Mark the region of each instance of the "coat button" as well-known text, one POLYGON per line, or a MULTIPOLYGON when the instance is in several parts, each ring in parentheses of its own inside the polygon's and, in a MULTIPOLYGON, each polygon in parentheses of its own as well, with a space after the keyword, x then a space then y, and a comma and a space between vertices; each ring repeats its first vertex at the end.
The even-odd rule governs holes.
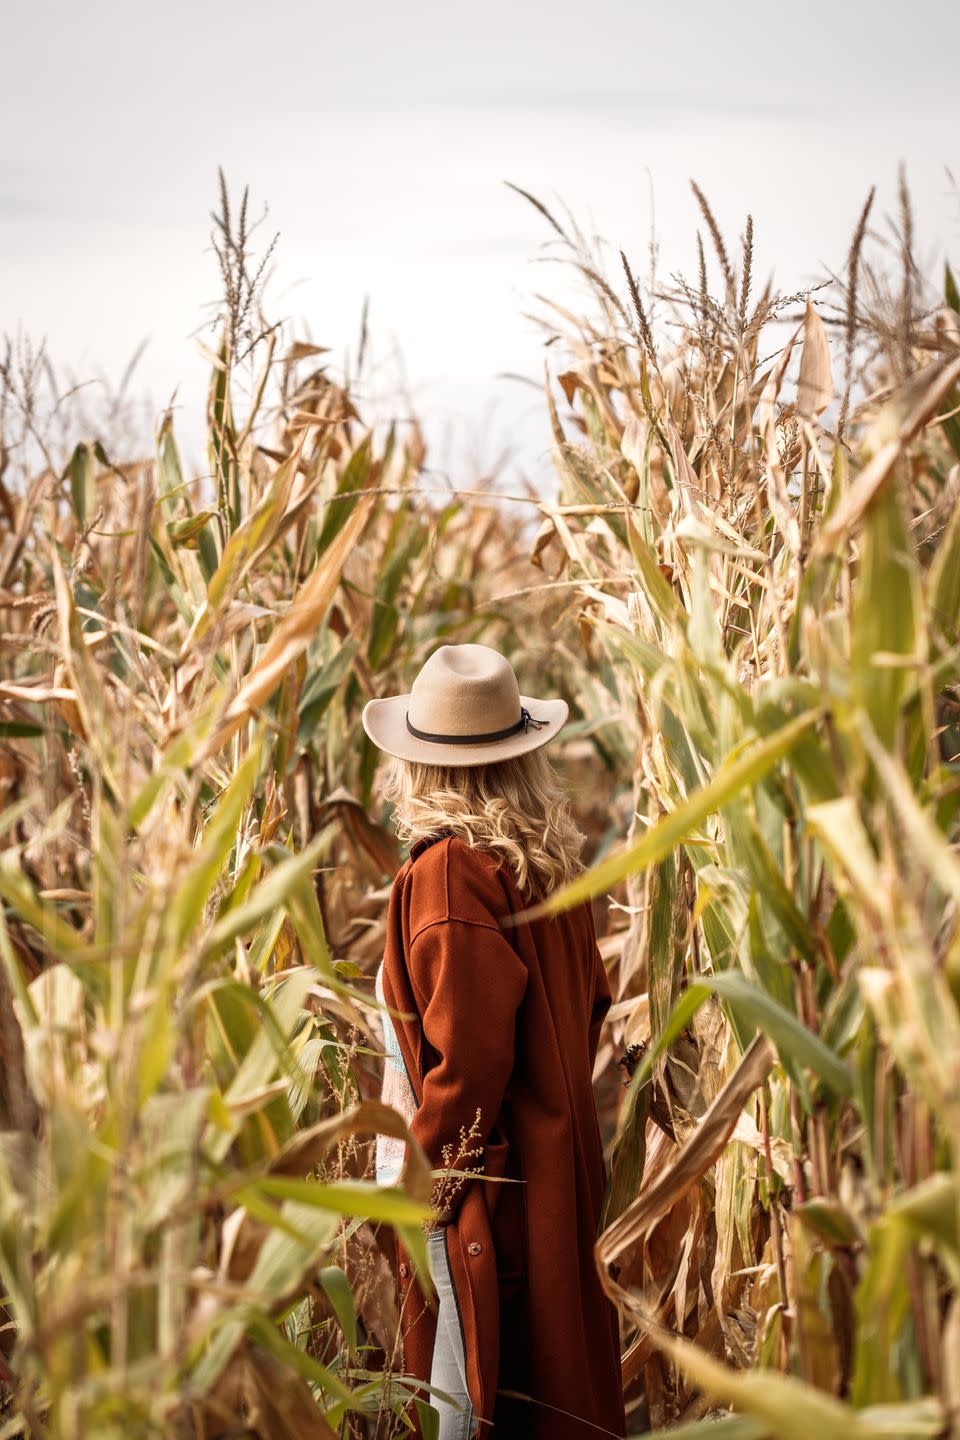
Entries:
POLYGON ((399 1266, 399 1271, 401 1278, 406 1278, 408 1273, 408 1266, 406 1262, 401 1262, 399 1266))
POLYGON ((468 1251, 471 1255, 475 1255, 481 1253, 482 1247, 479 1242, 474 1241, 469 1243, 467 1247, 468 1251))

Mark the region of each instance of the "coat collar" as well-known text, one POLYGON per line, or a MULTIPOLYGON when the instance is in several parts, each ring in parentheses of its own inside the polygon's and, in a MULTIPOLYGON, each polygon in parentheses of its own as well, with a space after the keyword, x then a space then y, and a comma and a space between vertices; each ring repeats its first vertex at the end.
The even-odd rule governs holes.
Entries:
POLYGON ((453 831, 448 829, 443 829, 431 835, 419 838, 410 848, 409 857, 411 861, 415 860, 423 851, 442 839, 453 835, 453 831))

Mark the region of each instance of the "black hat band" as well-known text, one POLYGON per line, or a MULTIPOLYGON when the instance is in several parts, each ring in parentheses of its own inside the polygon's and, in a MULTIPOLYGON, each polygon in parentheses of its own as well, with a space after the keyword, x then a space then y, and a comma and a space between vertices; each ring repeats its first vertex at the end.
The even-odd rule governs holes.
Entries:
POLYGON ((520 719, 515 723, 498 731, 478 734, 462 735, 441 734, 423 731, 412 725, 407 711, 405 716, 407 730, 417 738, 422 740, 450 744, 467 744, 491 742, 507 738, 521 731, 526 732, 531 724, 539 729, 545 725, 548 721, 535 719, 525 707, 521 707, 520 719))

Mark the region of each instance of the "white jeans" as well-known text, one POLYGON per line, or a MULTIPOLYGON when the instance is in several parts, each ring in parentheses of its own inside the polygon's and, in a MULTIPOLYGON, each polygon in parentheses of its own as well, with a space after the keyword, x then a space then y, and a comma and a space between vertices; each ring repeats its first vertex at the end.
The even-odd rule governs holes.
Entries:
POLYGON ((468 1393, 463 1337, 447 1252, 447 1227, 442 1226, 427 1233, 427 1249, 432 1279, 437 1291, 439 1303, 435 1343, 431 1373, 431 1386, 438 1387, 449 1394, 455 1405, 432 1393, 429 1401, 440 1416, 438 1440, 470 1440, 476 1433, 477 1417, 468 1393))

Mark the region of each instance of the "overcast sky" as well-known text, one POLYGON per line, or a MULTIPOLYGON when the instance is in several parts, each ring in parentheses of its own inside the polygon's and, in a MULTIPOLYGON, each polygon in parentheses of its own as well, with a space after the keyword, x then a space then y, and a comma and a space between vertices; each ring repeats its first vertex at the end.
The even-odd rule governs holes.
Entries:
MULTIPOLYGON (((919 258, 934 275, 948 253, 960 262, 960 205, 945 168, 958 177, 960 6, 937 0, 863 7, 820 0, 789 8, 747 3, 630 4, 625 0, 491 0, 469 7, 452 0, 232 3, 89 0, 84 5, 8 0, 3 9, 0 181, 0 331, 44 339, 57 368, 79 380, 102 371, 116 379, 141 340, 149 339, 133 387, 148 398, 143 433, 178 385, 178 424, 188 455, 200 465, 206 373, 194 336, 219 285, 209 240, 219 164, 236 192, 249 183, 254 214, 270 208, 259 234, 281 233, 267 297, 273 316, 288 315, 339 357, 355 348, 364 296, 369 296, 376 385, 387 386, 391 357, 401 352, 414 408, 426 417, 434 461, 465 485, 509 442, 523 471, 542 480, 550 466, 543 400, 502 372, 543 379, 543 336, 529 318, 536 291, 568 300, 573 279, 551 262, 547 224, 502 182, 512 181, 573 215, 646 271, 653 204, 662 274, 693 273, 697 209, 688 182, 694 176, 710 198, 732 248, 753 212, 757 271, 790 292, 840 270, 867 189, 878 185, 877 230, 895 206, 898 163, 904 161, 914 200, 919 258)), ((370 393, 371 414, 400 400, 370 393)))

